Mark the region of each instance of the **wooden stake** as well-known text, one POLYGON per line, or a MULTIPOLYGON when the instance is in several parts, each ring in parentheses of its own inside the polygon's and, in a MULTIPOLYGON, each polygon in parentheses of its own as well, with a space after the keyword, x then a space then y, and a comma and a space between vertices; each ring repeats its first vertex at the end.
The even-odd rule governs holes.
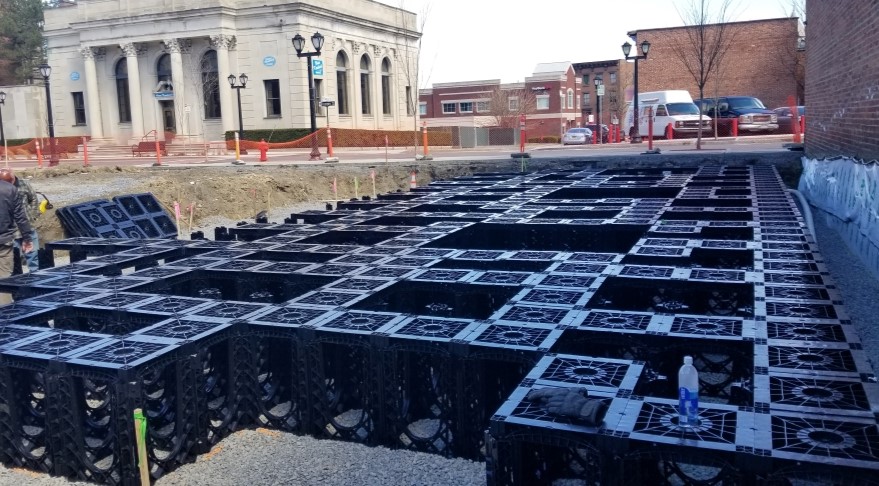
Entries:
POLYGON ((148 458, 146 444, 146 438, 147 426, 146 419, 141 408, 134 409, 134 422, 136 438, 138 466, 140 475, 141 486, 150 486, 150 481, 148 458))

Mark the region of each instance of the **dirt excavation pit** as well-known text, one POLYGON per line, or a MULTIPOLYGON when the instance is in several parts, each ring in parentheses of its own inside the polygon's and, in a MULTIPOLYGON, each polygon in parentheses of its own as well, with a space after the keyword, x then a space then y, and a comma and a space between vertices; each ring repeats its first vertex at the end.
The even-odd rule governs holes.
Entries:
POLYGON ((253 221, 258 212, 267 211, 272 222, 280 222, 287 214, 277 214, 280 209, 312 206, 322 208, 325 202, 373 195, 372 171, 375 173, 374 194, 409 190, 411 174, 414 168, 418 186, 440 179, 448 179, 488 170, 509 170, 498 163, 481 164, 438 162, 433 164, 361 166, 286 166, 163 168, 114 167, 86 168, 66 166, 49 169, 17 169, 15 174, 29 180, 36 191, 45 194, 55 207, 40 217, 36 224, 42 244, 66 238, 59 219, 54 215, 57 208, 88 201, 105 200, 123 194, 151 193, 161 202, 174 219, 174 202, 180 205, 180 237, 188 238, 190 229, 205 228, 220 220, 253 221), (190 205, 193 209, 190 224, 190 205), (332 190, 335 182, 336 196, 332 190))

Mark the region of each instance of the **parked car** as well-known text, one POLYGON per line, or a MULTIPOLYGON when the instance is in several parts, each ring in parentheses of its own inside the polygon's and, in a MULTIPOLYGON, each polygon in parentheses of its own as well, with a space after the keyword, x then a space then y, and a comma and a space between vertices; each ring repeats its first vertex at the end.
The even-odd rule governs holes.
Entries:
MULTIPOLYGON (((778 118, 779 132, 784 133, 793 133, 793 119, 790 107, 778 107, 773 110, 776 114, 778 118)), ((805 115, 805 106, 797 106, 798 116, 801 117, 805 115)))
POLYGON ((584 127, 570 128, 562 137, 562 145, 577 144, 583 145, 592 143, 592 130, 584 127))
POLYGON ((713 118, 726 119, 738 119, 738 131, 743 132, 773 132, 779 129, 777 113, 766 108, 758 98, 746 96, 723 96, 715 98, 708 98, 695 101, 703 113, 713 118))
MULTIPOLYGON (((601 125, 602 143, 608 143, 609 129, 607 125, 603 124, 601 125)), ((597 129, 597 125, 594 123, 583 125, 594 133, 597 129)))
MULTIPOLYGON (((649 124, 648 112, 653 111, 653 123, 654 137, 658 138, 665 137, 667 126, 671 124, 675 134, 697 133, 700 122, 706 131, 711 124, 711 119, 704 114, 700 114, 699 108, 694 103, 688 91, 684 90, 666 90, 660 91, 640 93, 638 97, 639 109, 639 134, 643 137, 648 136, 649 124)), ((634 129, 633 105, 629 103, 625 117, 625 133, 632 137, 634 129)))

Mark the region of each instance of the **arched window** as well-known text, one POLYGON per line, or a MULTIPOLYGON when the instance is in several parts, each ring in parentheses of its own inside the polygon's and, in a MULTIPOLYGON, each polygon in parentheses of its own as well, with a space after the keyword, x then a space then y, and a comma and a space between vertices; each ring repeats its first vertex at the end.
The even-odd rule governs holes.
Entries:
POLYGON ((217 54, 215 50, 208 50, 202 57, 201 62, 202 86, 205 118, 220 118, 221 114, 217 54))
POLYGON ((360 63, 360 83, 361 105, 361 112, 365 115, 371 114, 370 77, 370 61, 367 55, 364 54, 361 58, 360 63))
POLYGON ((338 108, 338 113, 341 115, 349 115, 348 90, 348 81, 347 77, 348 63, 348 59, 344 52, 341 51, 337 54, 336 63, 337 104, 338 108))
POLYGON ((391 68, 389 59, 387 58, 382 60, 381 73, 382 109, 383 115, 391 115, 391 74, 390 76, 391 68))
POLYGON ((130 98, 128 80, 127 60, 124 58, 116 62, 115 71, 117 98, 117 107, 119 115, 119 123, 131 123, 130 98))
POLYGON ((157 77, 157 81, 172 81, 172 76, 171 59, 169 54, 163 54, 158 60, 156 65, 157 77))

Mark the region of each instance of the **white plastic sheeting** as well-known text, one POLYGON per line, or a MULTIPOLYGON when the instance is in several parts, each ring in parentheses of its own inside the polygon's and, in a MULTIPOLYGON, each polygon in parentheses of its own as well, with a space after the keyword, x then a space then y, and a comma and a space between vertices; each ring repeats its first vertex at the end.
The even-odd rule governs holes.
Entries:
POLYGON ((839 219, 847 228, 847 239, 858 251, 863 259, 869 262, 874 258, 875 252, 879 245, 879 164, 875 163, 864 164, 853 159, 843 158, 828 160, 809 159, 804 157, 802 161, 803 171, 799 184, 799 189, 813 205, 839 219))

